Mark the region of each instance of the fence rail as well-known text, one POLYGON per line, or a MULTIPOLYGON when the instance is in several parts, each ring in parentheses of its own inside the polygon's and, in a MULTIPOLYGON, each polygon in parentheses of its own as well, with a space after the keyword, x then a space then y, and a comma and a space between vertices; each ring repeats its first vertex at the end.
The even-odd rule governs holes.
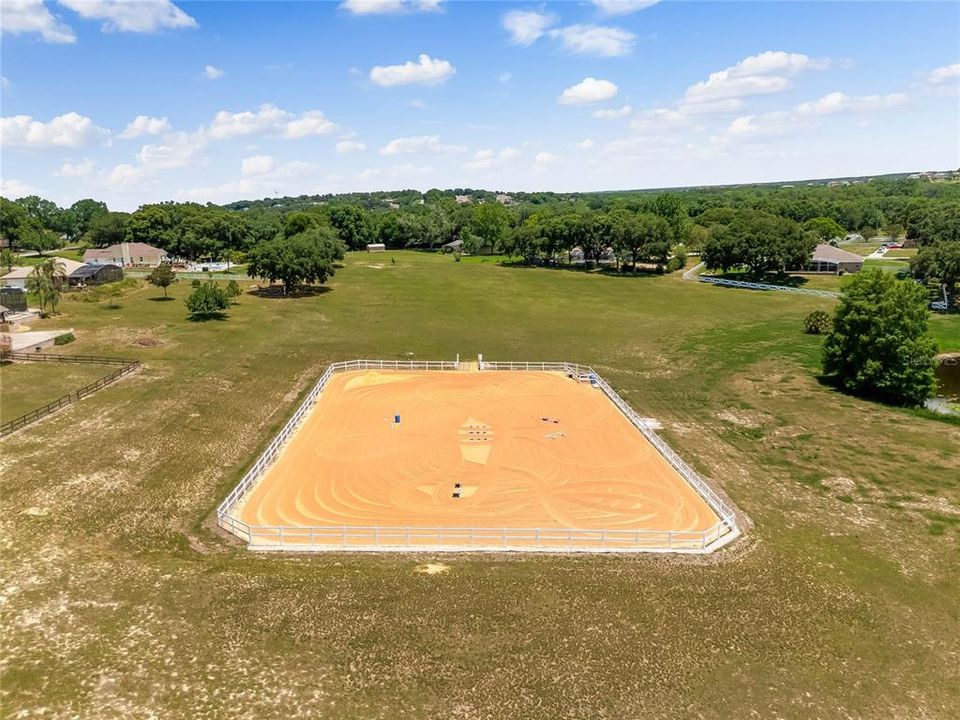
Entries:
POLYGON ((7 353, 4 357, 12 360, 50 362, 102 364, 114 366, 119 365, 118 369, 77 390, 71 392, 45 405, 8 422, 0 425, 0 438, 8 435, 30 424, 107 386, 140 367, 140 361, 133 359, 112 358, 93 356, 48 354, 42 353, 15 353, 7 353))
POLYGON ((136 359, 99 356, 76 355, 45 353, 34 353, 13 351, 3 356, 12 360, 43 362, 80 363, 88 364, 121 365, 140 364, 136 359))
POLYGON ((718 523, 704 531, 599 530, 533 528, 369 527, 347 526, 265 526, 249 525, 231 514, 272 463, 313 406, 335 372, 370 369, 415 370, 458 370, 460 362, 354 360, 331 364, 312 388, 294 414, 217 509, 218 524, 243 540, 254 550, 406 550, 417 549, 452 550, 589 551, 678 551, 702 552, 739 534, 734 511, 670 448, 593 368, 565 362, 479 362, 478 371, 556 371, 591 383, 602 391, 637 429, 696 491, 718 516, 718 523))
POLYGON ((453 361, 393 361, 360 359, 331 364, 310 391, 297 410, 232 491, 217 508, 218 519, 222 521, 253 486, 276 457, 284 444, 296 430, 323 390, 332 375, 337 372, 373 369, 406 370, 457 370, 460 363, 453 361))
POLYGON ((552 528, 466 527, 305 526, 252 526, 229 515, 220 520, 220 525, 247 542, 252 549, 269 550, 425 550, 506 550, 564 552, 591 551, 631 552, 640 551, 702 551, 729 533, 729 529, 721 521, 705 531, 657 530, 621 530, 552 528))
POLYGON ((832 298, 840 297, 841 293, 832 291, 802 288, 798 288, 767 283, 761 283, 704 276, 699 273, 704 263, 700 263, 684 273, 682 277, 685 280, 690 280, 722 286, 767 291, 782 292, 832 298))

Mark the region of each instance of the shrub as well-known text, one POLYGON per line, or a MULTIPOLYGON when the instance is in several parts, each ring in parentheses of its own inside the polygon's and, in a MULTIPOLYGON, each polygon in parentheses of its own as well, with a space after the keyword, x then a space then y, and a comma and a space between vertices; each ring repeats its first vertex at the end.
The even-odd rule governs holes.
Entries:
POLYGON ((67 344, 76 340, 76 339, 73 333, 66 333, 55 338, 54 345, 63 345, 67 344))
POLYGON ((198 279, 193 279, 191 283, 191 287, 194 289, 200 288, 201 286, 201 281, 198 279))
POLYGON ((239 297, 243 293, 237 281, 232 279, 228 283, 225 290, 227 297, 233 302, 235 298, 239 297))
POLYGON ((830 316, 827 312, 821 310, 817 310, 808 314, 804 320, 804 329, 807 334, 811 334, 818 335, 828 333, 832 328, 832 320, 830 316))
POLYGON ((666 272, 670 273, 675 272, 684 268, 686 264, 687 258, 686 251, 682 247, 675 250, 673 255, 669 260, 666 267, 666 272))
POLYGON ((212 281, 209 281, 200 285, 186 298, 185 303, 192 317, 199 319, 203 319, 217 316, 229 307, 230 301, 225 290, 212 281))

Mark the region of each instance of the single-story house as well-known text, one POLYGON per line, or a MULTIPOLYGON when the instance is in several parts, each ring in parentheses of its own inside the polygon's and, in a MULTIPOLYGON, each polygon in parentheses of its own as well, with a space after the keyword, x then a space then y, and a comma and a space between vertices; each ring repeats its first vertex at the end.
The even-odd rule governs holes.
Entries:
POLYGON ((134 242, 132 243, 120 243, 104 248, 90 249, 85 252, 83 257, 84 263, 96 265, 116 265, 123 267, 140 265, 154 267, 169 260, 167 252, 145 243, 134 242))
POLYGON ((123 279, 123 270, 120 266, 114 265, 103 265, 85 264, 68 274, 68 283, 70 287, 81 287, 93 285, 100 285, 119 281, 123 279))
POLYGON ((74 272, 83 267, 85 263, 60 257, 53 257, 61 265, 64 272, 68 277, 74 272))
POLYGON ((819 244, 813 251, 809 265, 804 269, 808 272, 827 273, 837 274, 857 272, 861 270, 865 259, 861 256, 833 246, 828 244, 819 244))
POLYGON ((0 277, 0 286, 11 288, 25 289, 27 277, 32 273, 34 268, 31 266, 18 266, 13 268, 8 272, 0 277))
MULTIPOLYGON (((89 265, 65 258, 56 257, 55 259, 61 265, 67 280, 67 287, 73 287, 91 284, 101 284, 122 279, 123 275, 122 269, 114 265, 108 265, 100 266, 107 272, 103 273, 97 273, 97 266, 89 265)), ((0 286, 22 290, 26 289, 27 279, 34 271, 36 266, 26 266, 22 267, 14 267, 11 272, 0 277, 0 286)))
MULTIPOLYGON (((19 267, 15 267, 7 274, 0 277, 0 286, 19 288, 26 289, 27 278, 34 270, 36 266, 23 266, 19 267)), ((65 274, 69 277, 71 273, 84 265, 82 263, 65 258, 57 257, 52 258, 60 263, 65 274)))

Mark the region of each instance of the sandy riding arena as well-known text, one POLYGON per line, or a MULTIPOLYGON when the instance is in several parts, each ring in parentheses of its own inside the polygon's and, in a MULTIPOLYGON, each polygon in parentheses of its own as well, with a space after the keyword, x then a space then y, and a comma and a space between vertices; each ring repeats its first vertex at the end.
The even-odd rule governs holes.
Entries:
POLYGON ((519 546, 603 541, 610 545, 663 544, 668 533, 673 547, 702 542, 703 533, 719 524, 715 512, 597 387, 553 371, 435 372, 366 370, 333 374, 317 403, 281 453, 237 510, 240 521, 265 529, 250 538, 252 546, 275 544, 281 527, 286 533, 282 544, 302 542, 317 545, 484 545, 519 546))

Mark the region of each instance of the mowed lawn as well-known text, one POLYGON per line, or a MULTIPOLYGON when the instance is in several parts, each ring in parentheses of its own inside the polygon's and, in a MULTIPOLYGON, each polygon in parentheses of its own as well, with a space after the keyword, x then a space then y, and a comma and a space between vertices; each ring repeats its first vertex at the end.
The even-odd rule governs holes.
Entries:
MULTIPOLYGON (((960 696, 960 426, 837 394, 816 380, 821 339, 802 333, 803 316, 834 301, 710 287, 670 276, 615 277, 564 270, 526 269, 411 252, 351 255, 324 293, 289 300, 244 295, 225 320, 189 322, 182 302, 190 283, 173 285, 168 303, 154 287, 139 286, 101 303, 63 302, 63 315, 37 327, 75 327, 70 352, 140 357, 139 372, 0 443, 3 475, 3 704, 5 716, 268 718, 423 718, 954 717, 960 696), (451 359, 458 353, 490 359, 570 360, 594 365, 642 415, 660 418, 670 443, 728 494, 753 523, 740 543, 715 556, 332 555, 288 556, 251 553, 216 528, 213 511, 329 362, 353 357, 451 359), (449 567, 436 575, 416 572, 426 562, 449 567)), ((960 319, 937 317, 933 327, 944 349, 960 349, 960 319)))

